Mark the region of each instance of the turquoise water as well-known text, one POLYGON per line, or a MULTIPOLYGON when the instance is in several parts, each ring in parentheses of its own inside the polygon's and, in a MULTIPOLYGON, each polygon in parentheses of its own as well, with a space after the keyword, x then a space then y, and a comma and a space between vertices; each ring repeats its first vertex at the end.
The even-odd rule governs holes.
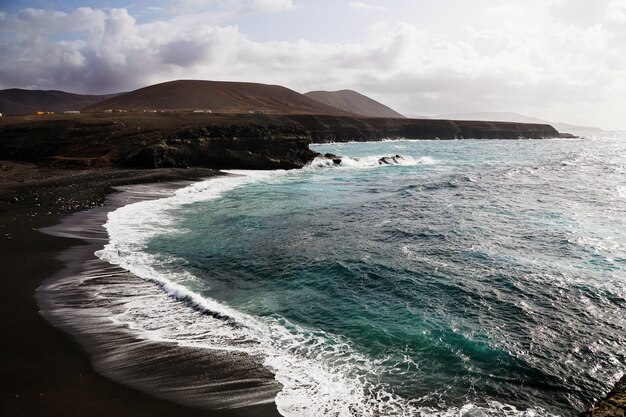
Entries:
MULTIPOLYGON (((443 415, 530 415, 523 412, 574 416, 605 394, 626 368, 626 142, 618 135, 594 139, 531 141, 397 141, 313 146, 314 150, 350 157, 337 166, 319 161, 314 166, 253 181, 223 193, 219 198, 176 207, 166 233, 152 235, 144 251, 161 260, 160 267, 195 278, 180 281, 193 291, 273 326, 273 344, 293 357, 320 364, 320 375, 290 375, 292 384, 322 385, 307 390, 310 402, 322 391, 351 380, 360 394, 326 402, 327 415, 362 415, 367 408, 374 415, 411 415, 419 411, 443 415), (402 155, 404 165, 377 165, 378 156, 402 155), (391 408, 374 411, 382 403, 391 408)), ((293 403, 283 409, 298 409, 293 403)))

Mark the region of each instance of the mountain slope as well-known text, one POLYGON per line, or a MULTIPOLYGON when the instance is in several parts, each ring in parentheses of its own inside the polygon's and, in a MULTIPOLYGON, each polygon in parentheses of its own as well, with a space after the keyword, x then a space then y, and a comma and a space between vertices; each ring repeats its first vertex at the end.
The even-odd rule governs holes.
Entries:
POLYGON ((401 118, 406 117, 387 106, 355 91, 351 90, 341 90, 336 92, 324 91, 312 91, 304 94, 308 97, 326 105, 330 106, 352 113, 363 116, 374 117, 401 118))
POLYGON ((90 106, 85 110, 92 111, 102 111, 108 109, 143 110, 180 110, 207 109, 217 113, 237 113, 260 112, 271 114, 306 114, 353 115, 353 114, 325 105, 292 90, 281 86, 252 83, 190 80, 178 80, 154 85, 139 89, 90 106))
POLYGON ((14 88, 12 89, 0 90, 0 113, 6 116, 15 115, 23 115, 32 114, 37 111, 45 111, 60 112, 68 110, 80 110, 85 107, 110 98, 118 94, 100 95, 81 95, 55 90, 27 90, 14 88))
POLYGON ((514 122, 523 123, 529 123, 550 124, 560 132, 576 133, 587 132, 600 132, 603 130, 597 127, 579 126, 564 123, 543 121, 545 120, 526 116, 517 113, 509 112, 478 112, 476 113, 448 114, 437 115, 437 119, 460 120, 471 120, 494 121, 514 122))

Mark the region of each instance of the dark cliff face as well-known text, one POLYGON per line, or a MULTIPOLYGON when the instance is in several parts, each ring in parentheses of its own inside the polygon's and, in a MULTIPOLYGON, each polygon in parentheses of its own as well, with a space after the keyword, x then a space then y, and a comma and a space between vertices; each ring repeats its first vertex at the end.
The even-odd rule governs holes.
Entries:
POLYGON ((189 113, 100 113, 96 114, 15 117, 0 120, 0 159, 25 161, 61 167, 82 168, 113 166, 153 168, 197 166, 220 169, 236 168, 247 169, 289 169, 302 167, 318 154, 309 149, 309 143, 382 140, 388 138, 429 139, 453 139, 476 138, 494 139, 543 138, 558 137, 559 133, 548 125, 492 122, 366 118, 318 115, 193 115, 189 113))
POLYGON ((427 139, 529 139, 558 138, 560 133, 551 126, 543 124, 529 124, 501 122, 435 120, 431 119, 401 119, 379 118, 352 118, 328 116, 296 116, 289 116, 290 120, 297 122, 309 131, 312 141, 316 143, 335 142, 380 140, 388 138, 427 139))
POLYGON ((203 119, 176 115, 162 117, 151 115, 87 118, 81 117, 65 118, 59 117, 3 123, 0 127, 0 159, 17 160, 68 168, 89 168, 111 166, 153 168, 198 166, 220 169, 236 168, 245 169, 291 169, 301 167, 317 155, 309 149, 310 137, 302 127, 292 123, 261 123, 257 120, 241 120, 236 123, 226 120, 211 119, 205 123, 203 119))
POLYGON ((317 154, 309 150, 309 139, 307 133, 293 126, 234 126, 195 126, 172 132, 164 138, 153 141, 147 141, 142 147, 134 144, 120 146, 115 155, 115 162, 121 166, 153 168, 162 167, 179 167, 200 166, 218 169, 238 168, 243 169, 288 169, 301 168, 317 154))

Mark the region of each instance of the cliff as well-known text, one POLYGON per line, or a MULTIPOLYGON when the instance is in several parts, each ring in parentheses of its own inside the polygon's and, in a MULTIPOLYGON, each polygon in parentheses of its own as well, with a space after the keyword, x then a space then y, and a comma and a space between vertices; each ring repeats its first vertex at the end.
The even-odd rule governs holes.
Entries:
POLYGON ((244 169, 289 169, 302 167, 316 155, 308 147, 310 139, 305 129, 295 124, 263 122, 253 117, 230 118, 224 117, 210 119, 186 115, 121 114, 114 116, 52 116, 41 118, 32 117, 7 119, 0 122, 0 160, 12 160, 29 162, 56 167, 79 168, 92 168, 109 166, 153 168, 198 166, 219 169, 237 168, 244 169))
POLYGON ((424 119, 362 118, 356 118, 320 115, 316 116, 306 115, 291 115, 288 120, 294 121, 306 128, 315 143, 380 140, 390 138, 427 139, 535 139, 560 137, 560 133, 548 124, 529 124, 505 122, 463 121, 424 119))
POLYGON ((115 166, 152 168, 197 166, 219 169, 235 168, 248 169, 289 169, 302 167, 317 154, 309 149, 310 142, 370 141, 388 138, 431 139, 497 138, 503 139, 559 137, 559 133, 548 125, 489 122, 459 122, 440 120, 422 120, 303 115, 202 114, 180 113, 145 113, 137 112, 15 117, 0 120, 0 160, 16 160, 57 167, 82 168, 115 166))

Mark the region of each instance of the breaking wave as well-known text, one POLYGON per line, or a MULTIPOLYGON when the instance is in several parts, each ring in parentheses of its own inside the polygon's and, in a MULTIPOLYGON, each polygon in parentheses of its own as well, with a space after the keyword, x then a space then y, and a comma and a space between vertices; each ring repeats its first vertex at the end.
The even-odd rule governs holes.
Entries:
MULTIPOLYGON (((177 209, 196 202, 216 199, 239 186, 261 181, 271 181, 286 174, 282 172, 229 171, 234 175, 197 183, 177 191, 170 197, 130 204, 110 213, 105 225, 110 241, 96 255, 103 260, 126 269, 135 275, 158 286, 171 297, 202 313, 214 318, 209 326, 180 328, 180 322, 176 320, 176 310, 159 314, 170 319, 160 324, 158 332, 151 330, 150 314, 121 314, 112 319, 127 326, 147 338, 197 347, 242 352, 261 359, 265 366, 272 370, 283 387, 275 399, 280 413, 286 416, 334 416, 338 417, 359 416, 486 416, 549 416, 542 410, 519 410, 512 406, 489 401, 481 406, 469 403, 461 407, 452 407, 438 410, 420 405, 420 399, 408 400, 395 394, 392 387, 378 381, 388 358, 373 359, 355 349, 348 339, 316 329, 297 325, 281 317, 257 317, 241 312, 213 299, 202 296, 191 289, 196 278, 188 272, 172 272, 167 266, 177 260, 154 256, 145 251, 147 243, 156 236, 178 232, 174 229, 177 209)), ((366 168, 380 166, 380 157, 342 158, 339 167, 366 168)), ((434 164, 434 159, 427 157, 417 159, 402 156, 394 161, 399 165, 434 164)), ((326 158, 319 158, 310 165, 317 168, 337 166, 326 158)), ((411 366, 411 358, 404 358, 408 362, 397 367, 411 366)), ((158 305, 148 307, 159 310, 158 305)))

